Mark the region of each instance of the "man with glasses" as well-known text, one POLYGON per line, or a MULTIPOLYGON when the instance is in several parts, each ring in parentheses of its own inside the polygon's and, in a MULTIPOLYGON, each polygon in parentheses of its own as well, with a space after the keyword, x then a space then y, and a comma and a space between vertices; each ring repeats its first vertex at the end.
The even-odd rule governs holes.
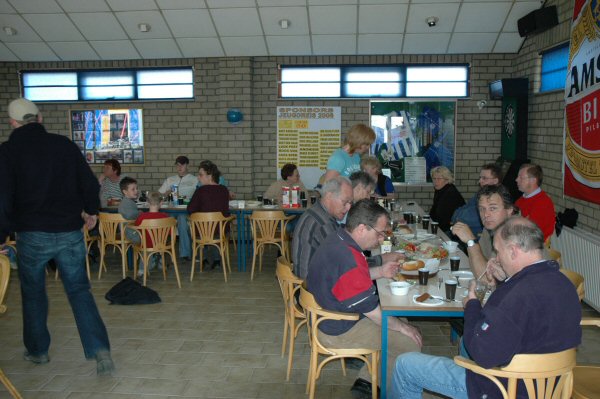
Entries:
MULTIPOLYGON (((451 219, 451 224, 461 222, 467 225, 475 236, 479 235, 483 229, 478 209, 478 203, 477 192, 466 204, 456 209, 451 219)), ((493 163, 487 163, 481 169, 479 175, 479 188, 489 185, 496 185, 501 183, 501 171, 500 167, 493 163)))
MULTIPOLYGON (((398 265, 391 262, 379 267, 369 267, 363 251, 372 249, 382 244, 389 221, 389 215, 385 209, 373 201, 363 199, 354 204, 349 211, 345 227, 340 227, 327 237, 311 259, 306 280, 308 289, 315 297, 320 306, 327 310, 352 313, 360 313, 362 317, 357 321, 324 321, 319 326, 320 332, 319 339, 325 346, 349 348, 364 348, 381 349, 381 327, 382 315, 378 296, 372 280, 383 277, 391 278, 396 274, 398 265)), ((391 373, 394 360, 399 353, 419 351, 422 345, 422 338, 417 328, 398 318, 389 317, 388 369, 391 373)), ((370 376, 364 364, 351 390, 354 398, 371 398, 371 389, 370 376)))
POLYGON ((515 203, 521 211, 522 216, 527 217, 539 226, 544 235, 544 240, 546 240, 552 235, 555 225, 555 210, 554 205, 551 199, 541 188, 543 177, 543 173, 540 165, 530 164, 525 164, 520 167, 516 181, 518 188, 523 194, 515 203))

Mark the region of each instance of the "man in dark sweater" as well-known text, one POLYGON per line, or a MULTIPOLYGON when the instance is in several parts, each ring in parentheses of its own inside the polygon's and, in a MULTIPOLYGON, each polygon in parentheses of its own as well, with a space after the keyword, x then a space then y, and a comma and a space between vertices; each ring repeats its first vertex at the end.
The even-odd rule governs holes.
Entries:
POLYGON ((114 369, 107 332, 91 293, 85 266, 86 251, 83 239, 82 227, 85 222, 90 230, 96 225, 99 202, 99 184, 77 146, 66 137, 47 132, 42 124, 42 117, 36 105, 23 98, 11 101, 8 107, 10 125, 14 128, 8 140, 0 146, 0 178, 3 188, 0 192, 0 243, 4 241, 10 231, 16 231, 23 314, 23 337, 26 350, 25 359, 37 364, 47 363, 49 359, 50 334, 47 327, 48 305, 45 283, 45 266, 51 258, 56 261, 63 285, 74 314, 86 358, 96 359, 98 375, 108 374, 114 369))
MULTIPOLYGON (((581 309, 575 286, 559 271, 557 262, 543 260, 542 253, 544 237, 537 225, 527 219, 515 216, 508 219, 495 230, 493 245, 498 257, 489 260, 499 264, 508 277, 505 282, 497 287, 483 307, 475 295, 473 281, 464 302, 465 316, 464 345, 470 357, 483 368, 508 365, 515 354, 538 354, 558 352, 578 346, 581 341, 581 309)), ((451 358, 431 356, 418 353, 407 353, 397 358, 393 381, 393 398, 421 398, 424 388, 456 399, 465 398, 500 398, 500 391, 491 380, 456 365, 451 358)), ((520 384, 517 390, 517 398, 528 398, 527 393, 520 384)))

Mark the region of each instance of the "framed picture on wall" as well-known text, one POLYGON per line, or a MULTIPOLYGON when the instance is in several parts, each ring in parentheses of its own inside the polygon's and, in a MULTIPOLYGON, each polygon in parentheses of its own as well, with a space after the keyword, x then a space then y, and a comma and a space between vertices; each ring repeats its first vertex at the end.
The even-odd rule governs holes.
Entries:
POLYGON ((454 173, 456 114, 456 101, 445 101, 427 100, 417 101, 371 100, 370 105, 370 124, 376 134, 376 139, 371 148, 372 153, 379 159, 383 167, 383 173, 389 176, 393 182, 411 184, 425 184, 431 181, 430 170, 437 166, 445 166, 454 173))
POLYGON ((101 163, 109 159, 116 159, 123 164, 144 164, 144 143, 142 109, 99 109, 97 110, 70 110, 69 115, 72 140, 83 150, 86 151, 86 160, 90 163, 101 163), (139 154, 136 159, 135 153, 139 154))

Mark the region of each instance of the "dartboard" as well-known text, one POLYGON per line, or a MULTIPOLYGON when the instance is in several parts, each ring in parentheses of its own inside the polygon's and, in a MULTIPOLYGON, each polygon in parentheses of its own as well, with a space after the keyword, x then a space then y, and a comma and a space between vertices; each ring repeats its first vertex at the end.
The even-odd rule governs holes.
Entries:
POLYGON ((508 104, 505 109, 504 120, 504 131, 508 138, 511 138, 514 133, 515 133, 516 115, 515 111, 512 105, 513 104, 508 104))

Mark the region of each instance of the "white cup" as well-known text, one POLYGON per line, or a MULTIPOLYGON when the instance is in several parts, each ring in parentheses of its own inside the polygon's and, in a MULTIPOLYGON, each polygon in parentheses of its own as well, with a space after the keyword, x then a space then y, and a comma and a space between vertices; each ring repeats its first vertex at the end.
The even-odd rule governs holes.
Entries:
POLYGON ((411 285, 410 283, 403 281, 393 281, 395 282, 390 282, 390 288, 393 295, 407 295, 411 285))
POLYGON ((244 209, 245 207, 245 200, 238 200, 238 208, 240 209, 244 209))
POLYGON ((443 243, 444 248, 449 252, 452 253, 457 251, 458 247, 458 242, 452 241, 447 241, 443 243))

